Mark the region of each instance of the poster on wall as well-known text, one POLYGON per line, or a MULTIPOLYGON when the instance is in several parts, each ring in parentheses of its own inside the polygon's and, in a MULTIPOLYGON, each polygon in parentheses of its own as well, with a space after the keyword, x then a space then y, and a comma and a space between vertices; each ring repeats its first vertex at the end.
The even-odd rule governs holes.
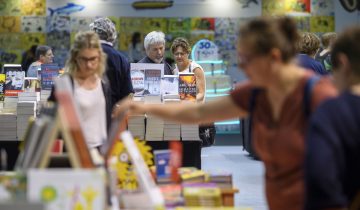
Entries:
POLYGON ((262 14, 265 15, 274 15, 295 14, 309 14, 311 10, 311 4, 310 0, 290 0, 286 1, 280 0, 263 0, 262 3, 262 14))
POLYGON ((21 30, 21 18, 18 16, 0 16, 0 33, 13 33, 20 32, 21 30))
POLYGON ((22 32, 41 33, 45 33, 46 31, 46 17, 44 16, 23 16, 21 19, 21 30, 22 32))
POLYGON ((312 0, 311 3, 311 13, 312 15, 321 16, 333 16, 335 15, 334 8, 334 3, 333 1, 325 0, 312 0))
POLYGON ((314 16, 310 17, 310 32, 333 32, 335 29, 334 16, 314 16))

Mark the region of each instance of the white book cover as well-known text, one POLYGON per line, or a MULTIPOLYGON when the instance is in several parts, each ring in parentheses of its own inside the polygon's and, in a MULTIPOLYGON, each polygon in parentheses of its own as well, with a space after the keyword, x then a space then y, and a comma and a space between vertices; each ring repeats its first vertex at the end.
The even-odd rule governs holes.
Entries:
MULTIPOLYGON (((163 77, 164 73, 164 64, 160 64, 142 63, 131 63, 130 66, 130 71, 132 83, 135 92, 134 96, 140 96, 144 95, 149 94, 149 88, 145 88, 150 85, 150 83, 145 81, 146 80, 145 71, 148 70, 159 70, 160 72, 160 78, 163 77)), ((160 92, 160 86, 158 91, 160 92)))
POLYGON ((179 94, 178 90, 179 82, 179 76, 177 75, 164 75, 163 79, 162 77, 161 80, 161 91, 162 95, 177 95, 179 94))
POLYGON ((44 170, 29 170, 27 175, 28 179, 27 189, 27 197, 29 201, 40 201, 45 203, 47 207, 46 210, 68 210, 81 209, 96 210, 105 209, 105 203, 106 199, 105 192, 105 173, 101 170, 85 170, 63 169, 48 169, 44 170))

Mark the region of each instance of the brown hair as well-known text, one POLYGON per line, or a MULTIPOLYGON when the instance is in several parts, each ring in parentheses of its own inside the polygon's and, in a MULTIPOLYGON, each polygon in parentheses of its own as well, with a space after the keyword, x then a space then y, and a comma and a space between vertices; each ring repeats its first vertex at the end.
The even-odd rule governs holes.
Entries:
POLYGON ((272 49, 276 48, 280 50, 282 55, 282 61, 287 62, 296 55, 296 48, 295 44, 298 39, 298 34, 295 22, 291 18, 287 17, 274 18, 264 17, 260 17, 252 20, 245 25, 240 28, 239 35, 239 43, 249 43, 252 49, 255 54, 261 55, 269 53, 272 49))
POLYGON ((174 53, 177 48, 178 47, 182 47, 187 54, 190 54, 191 52, 191 47, 189 43, 186 38, 181 37, 177 37, 179 38, 176 38, 173 42, 171 46, 171 51, 174 55, 174 53))
POLYGON ((76 60, 79 52, 84 49, 88 49, 90 48, 94 49, 98 49, 100 54, 100 61, 97 73, 101 78, 105 70, 106 55, 103 51, 101 45, 99 37, 96 32, 90 31, 86 31, 84 32, 80 31, 75 35, 75 39, 72 47, 70 51, 70 56, 66 62, 65 68, 67 72, 69 72, 73 77, 78 70, 78 66, 76 60))
POLYGON ((334 32, 327 32, 329 33, 324 33, 321 37, 321 41, 324 48, 328 48, 331 42, 336 40, 337 36, 338 35, 334 32))
POLYGON ((360 58, 359 60, 360 52, 360 26, 355 26, 357 27, 352 27, 345 30, 337 39, 333 46, 333 48, 331 54, 331 59, 334 70, 339 67, 340 64, 338 59, 338 55, 341 53, 345 54, 345 55, 348 59, 350 63, 353 73, 359 76, 360 76, 360 58))
POLYGON ((304 32, 299 36, 301 37, 298 43, 299 52, 305 54, 312 56, 315 55, 320 46, 320 39, 314 33, 304 32))

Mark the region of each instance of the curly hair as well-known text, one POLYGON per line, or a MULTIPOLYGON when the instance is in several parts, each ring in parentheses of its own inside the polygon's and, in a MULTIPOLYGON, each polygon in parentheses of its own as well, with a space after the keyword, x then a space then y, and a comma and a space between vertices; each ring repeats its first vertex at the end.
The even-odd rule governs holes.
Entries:
POLYGON ((315 33, 304 32, 300 34, 300 39, 298 43, 298 48, 299 52, 311 56, 315 55, 318 50, 320 46, 320 40, 317 35, 313 34, 315 33))
POLYGON ((176 52, 177 47, 182 47, 187 54, 190 54, 191 52, 191 47, 189 43, 186 38, 181 37, 179 37, 175 39, 172 44, 170 50, 171 48, 171 52, 174 54, 175 50, 176 52))

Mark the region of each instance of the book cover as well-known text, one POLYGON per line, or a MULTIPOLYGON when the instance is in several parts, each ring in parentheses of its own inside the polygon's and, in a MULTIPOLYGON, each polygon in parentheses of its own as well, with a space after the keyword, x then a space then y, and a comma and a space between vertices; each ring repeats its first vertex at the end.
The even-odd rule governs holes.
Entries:
POLYGON ((40 77, 41 85, 41 89, 44 90, 51 90, 51 89, 54 84, 54 78, 58 77, 60 68, 57 64, 42 64, 41 67, 41 74, 40 72, 41 78, 40 77))
POLYGON ((131 69, 130 74, 131 72, 131 79, 134 91, 134 96, 142 96, 143 94, 145 85, 144 84, 144 75, 145 77, 144 69, 131 69))
POLYGON ((157 181, 161 183, 164 182, 170 182, 171 173, 170 166, 170 162, 171 154, 170 150, 154 150, 154 156, 156 171, 156 175, 157 181))
POLYGON ((163 79, 162 77, 161 80, 161 94, 164 95, 177 95, 179 94, 178 90, 179 82, 179 76, 177 75, 164 75, 163 79))
POLYGON ((17 96, 18 94, 18 92, 22 92, 23 85, 24 81, 25 73, 26 72, 22 71, 21 65, 14 64, 12 65, 7 65, 5 64, 3 68, 4 68, 5 78, 5 90, 4 95, 7 96, 17 96))
POLYGON ((4 101, 4 93, 5 79, 5 74, 0 74, 0 101, 4 101))
POLYGON ((157 69, 145 69, 145 77, 144 82, 145 88, 144 86, 144 91, 143 95, 159 95, 161 94, 160 90, 161 86, 161 70, 157 69))
POLYGON ((58 169, 49 169, 45 170, 29 170, 27 174, 28 179, 27 188, 27 197, 29 201, 44 202, 48 210, 62 210, 85 209, 105 209, 105 203, 106 199, 104 171, 100 170, 88 170, 58 169))
POLYGON ((23 88, 24 92, 40 92, 41 87, 40 86, 40 82, 37 77, 25 77, 24 79, 24 83, 23 88))
POLYGON ((179 83, 178 90, 180 97, 181 100, 192 101, 196 102, 196 91, 197 93, 196 86, 196 78, 194 74, 195 73, 180 73, 179 76, 179 83))
POLYGON ((146 85, 145 82, 145 70, 148 69, 153 69, 160 70, 160 78, 163 77, 164 73, 164 64, 143 63, 142 63, 131 63, 130 66, 130 72, 133 86, 135 93, 134 95, 137 96, 141 96, 149 94, 148 91, 148 89, 145 90, 146 85))

